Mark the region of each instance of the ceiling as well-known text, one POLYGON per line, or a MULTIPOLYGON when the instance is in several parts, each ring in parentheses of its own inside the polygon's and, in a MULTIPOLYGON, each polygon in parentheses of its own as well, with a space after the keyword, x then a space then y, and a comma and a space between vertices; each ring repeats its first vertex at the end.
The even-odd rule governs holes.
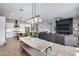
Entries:
MULTIPOLYGON (((58 16, 58 17, 67 18, 65 17, 69 18, 67 17, 73 17, 79 14, 78 11, 79 13, 79 5, 76 3, 37 3, 36 6, 36 14, 39 15, 40 15, 40 17, 44 20, 42 21, 46 21, 49 22, 47 21, 52 22, 50 21, 54 20, 54 18, 58 16)), ((0 15, 3 16, 7 17, 7 18, 9 22, 16 19, 20 19, 21 16, 25 22, 26 20, 27 22, 27 18, 32 16, 32 3, 0 3, 0 15), (21 11, 19 11, 19 9, 24 9, 21 11)))

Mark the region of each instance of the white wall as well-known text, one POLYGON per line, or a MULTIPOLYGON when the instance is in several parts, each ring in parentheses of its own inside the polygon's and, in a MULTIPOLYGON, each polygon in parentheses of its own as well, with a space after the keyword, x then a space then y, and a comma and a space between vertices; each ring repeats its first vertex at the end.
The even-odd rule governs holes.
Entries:
POLYGON ((41 32, 46 31, 51 32, 52 29, 52 33, 56 33, 55 26, 56 28, 56 24, 55 21, 50 22, 52 23, 52 27, 51 24, 49 22, 45 22, 39 23, 38 27, 38 31, 41 32))
POLYGON ((6 18, 2 16, 0 16, 0 45, 3 45, 4 44, 6 40, 5 39, 5 22, 6 18))
POLYGON ((40 23, 38 26, 38 31, 41 32, 46 31, 50 32, 50 25, 51 24, 47 23, 43 22, 45 23, 40 23))
POLYGON ((10 38, 15 36, 15 33, 13 32, 14 28, 14 23, 6 23, 6 38, 10 38))

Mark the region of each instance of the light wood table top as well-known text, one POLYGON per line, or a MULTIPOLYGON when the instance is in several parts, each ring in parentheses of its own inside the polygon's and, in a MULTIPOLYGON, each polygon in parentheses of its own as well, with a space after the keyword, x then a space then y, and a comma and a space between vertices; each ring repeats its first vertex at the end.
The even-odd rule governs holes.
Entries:
POLYGON ((29 36, 27 37, 20 37, 20 41, 24 42, 24 43, 33 48, 41 52, 42 52, 53 45, 54 43, 44 40, 37 38, 32 38, 29 36))

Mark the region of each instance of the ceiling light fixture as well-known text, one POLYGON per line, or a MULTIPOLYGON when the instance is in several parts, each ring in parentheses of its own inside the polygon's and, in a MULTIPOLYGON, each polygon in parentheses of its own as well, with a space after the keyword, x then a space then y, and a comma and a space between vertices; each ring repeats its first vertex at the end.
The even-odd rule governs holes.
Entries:
POLYGON ((25 9, 20 9, 18 10, 23 12, 24 10, 25 9))
POLYGON ((55 18, 57 21, 61 19, 59 18, 61 17, 57 16, 55 18))
POLYGON ((13 13, 10 13, 9 19, 15 19, 15 13, 11 12, 13 13))
POLYGON ((30 23, 30 20, 27 20, 28 23, 30 23))
POLYGON ((12 16, 13 16, 16 14, 14 13, 9 14, 12 16))
POLYGON ((31 20, 30 23, 33 23, 31 24, 42 22, 42 18, 41 20, 40 15, 36 15, 36 10, 37 12, 36 7, 36 3, 32 3, 32 17, 29 19, 31 20))
POLYGON ((39 19, 39 22, 42 22, 42 19, 39 19))

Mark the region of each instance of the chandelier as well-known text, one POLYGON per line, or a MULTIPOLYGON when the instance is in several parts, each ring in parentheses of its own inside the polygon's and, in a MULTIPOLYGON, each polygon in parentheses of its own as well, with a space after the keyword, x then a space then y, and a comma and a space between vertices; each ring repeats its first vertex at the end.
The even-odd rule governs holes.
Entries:
POLYGON ((33 23, 31 24, 38 23, 42 22, 42 18, 41 20, 40 15, 36 15, 38 16, 33 17, 28 20, 28 23, 33 23))
POLYGON ((36 3, 32 3, 32 17, 26 22, 33 24, 42 22, 42 18, 41 20, 40 15, 36 15, 37 10, 36 9, 36 3))

